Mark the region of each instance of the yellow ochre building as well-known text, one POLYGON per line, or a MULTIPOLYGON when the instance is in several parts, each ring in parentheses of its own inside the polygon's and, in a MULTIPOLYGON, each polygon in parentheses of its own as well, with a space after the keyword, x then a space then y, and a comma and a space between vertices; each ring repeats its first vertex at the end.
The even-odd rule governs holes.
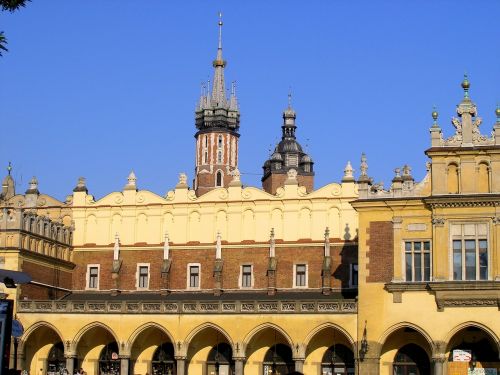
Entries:
POLYGON ((163 197, 140 187, 132 171, 122 189, 96 200, 88 191, 83 177, 63 203, 39 191, 37 179, 33 177, 25 194, 16 194, 10 164, 0 197, 0 268, 28 272, 32 282, 1 290, 15 302, 15 315, 25 329, 10 357, 10 365, 31 374, 73 374, 81 368, 89 375, 103 374, 254 375, 291 374, 435 375, 496 374, 500 371, 499 351, 500 339, 500 108, 490 137, 480 132, 476 106, 469 96, 470 85, 466 76, 462 84, 464 96, 452 121, 456 133, 445 138, 433 111, 426 177, 417 183, 407 165, 396 169, 390 188, 371 182, 366 155, 362 155, 357 179, 348 161, 341 182, 314 187, 314 162, 297 141, 296 114, 290 103, 283 113, 282 138, 263 165, 262 188, 243 186, 238 169, 238 150, 240 115, 235 89, 226 95, 222 49, 222 21, 219 21, 219 39, 212 87, 204 87, 195 111, 195 168, 192 186, 183 172, 174 188, 163 197))

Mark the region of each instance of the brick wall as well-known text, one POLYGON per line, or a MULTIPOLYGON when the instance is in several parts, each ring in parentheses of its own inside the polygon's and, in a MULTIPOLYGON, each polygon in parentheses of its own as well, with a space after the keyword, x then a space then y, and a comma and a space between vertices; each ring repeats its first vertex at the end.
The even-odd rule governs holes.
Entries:
MULTIPOLYGON (((67 289, 71 289, 72 285, 72 270, 54 265, 35 263, 25 259, 22 265, 22 271, 27 273, 31 276, 33 281, 49 285, 67 289)), ((37 299, 55 299, 64 295, 64 291, 59 291, 49 287, 28 284, 21 286, 21 291, 20 298, 37 299)))
MULTIPOLYGON (((271 173, 266 179, 262 181, 263 190, 271 194, 276 194, 276 189, 283 186, 287 178, 287 174, 271 173)), ((314 185, 314 176, 307 176, 297 175, 298 186, 305 186, 307 192, 313 191, 314 185)))
POLYGON ((369 250, 368 250, 366 255, 367 259, 367 266, 369 273, 366 282, 390 282, 393 277, 393 267, 394 263, 393 256, 394 243, 393 232, 393 224, 389 221, 384 221, 382 222, 370 222, 368 230, 369 238, 366 244, 369 250))
MULTIPOLYGON (((262 289, 267 287, 267 280, 266 276, 269 250, 267 247, 255 247, 250 244, 244 248, 225 248, 223 243, 222 250, 222 257, 224 261, 222 276, 222 289, 239 289, 239 278, 241 265, 246 264, 253 265, 254 288, 262 289)), ((323 246, 304 246, 292 247, 276 247, 277 269, 277 288, 293 288, 293 264, 304 263, 308 265, 308 283, 310 288, 321 288, 321 273, 323 258, 323 246)), ((183 289, 187 287, 188 263, 199 263, 201 267, 201 289, 214 289, 213 271, 215 260, 215 247, 205 249, 193 247, 192 249, 171 249, 170 254, 172 261, 170 273, 170 289, 183 289)), ((138 263, 150 263, 150 290, 162 289, 161 268, 163 251, 159 250, 138 250, 136 251, 122 251, 120 256, 123 261, 120 273, 120 290, 136 290, 136 272, 138 263)), ((74 253, 74 260, 77 265, 74 272, 73 283, 75 289, 80 290, 85 289, 87 264, 100 264, 100 278, 99 282, 101 290, 108 290, 114 288, 111 276, 113 251, 111 247, 106 251, 79 251, 74 253)), ((332 288, 348 287, 349 277, 349 263, 357 263, 357 246, 347 245, 332 246, 331 253, 333 262, 332 273, 332 288)))

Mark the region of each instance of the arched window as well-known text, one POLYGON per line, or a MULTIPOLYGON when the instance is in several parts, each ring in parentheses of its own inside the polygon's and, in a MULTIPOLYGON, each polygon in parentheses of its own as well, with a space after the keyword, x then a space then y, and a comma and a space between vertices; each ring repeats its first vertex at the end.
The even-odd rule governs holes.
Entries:
POLYGON ((268 349, 264 358, 263 369, 263 375, 280 374, 287 374, 294 371, 294 362, 292 358, 292 351, 289 346, 282 344, 277 344, 268 349))
POLYGON ((118 346, 116 342, 111 342, 104 347, 101 351, 99 358, 99 374, 106 375, 116 375, 120 374, 120 360, 118 355, 119 351, 118 350, 118 346))
POLYGON ((347 374, 354 374, 354 354, 349 348, 344 345, 340 344, 335 344, 327 349, 322 359, 322 374, 342 375, 347 374))
POLYGON ((419 346, 415 344, 408 344, 399 349, 395 356, 393 363, 393 375, 425 375, 430 374, 430 362, 427 353, 419 346))
POLYGON ((222 171, 218 170, 216 174, 216 187, 222 187, 223 185, 222 171))
POLYGON ((152 373, 156 375, 176 375, 176 362, 174 356, 174 348, 172 343, 168 342, 160 345, 156 350, 153 355, 152 360, 152 373))
POLYGON ((222 163, 223 149, 223 139, 222 135, 219 135, 218 137, 217 150, 217 163, 220 164, 222 163))
POLYGON ((220 343, 214 346, 213 346, 208 355, 207 360, 207 374, 224 374, 231 375, 235 373, 235 367, 234 362, 232 358, 232 350, 230 345, 226 343, 220 343))
POLYGON ((477 181, 477 192, 480 193, 488 193, 490 192, 489 181, 489 166, 485 163, 480 163, 477 168, 477 174, 478 172, 477 181))
POLYGON ((204 137, 203 158, 202 163, 205 164, 207 163, 208 159, 208 137, 206 134, 204 137))
POLYGON ((64 356, 64 347, 62 342, 60 342, 54 345, 53 345, 49 352, 47 360, 47 369, 48 373, 58 374, 62 374, 64 369, 66 368, 66 360, 64 356))
POLYGON ((458 165, 452 163, 448 165, 447 174, 447 183, 448 193, 451 194, 455 194, 459 193, 459 170, 458 165))

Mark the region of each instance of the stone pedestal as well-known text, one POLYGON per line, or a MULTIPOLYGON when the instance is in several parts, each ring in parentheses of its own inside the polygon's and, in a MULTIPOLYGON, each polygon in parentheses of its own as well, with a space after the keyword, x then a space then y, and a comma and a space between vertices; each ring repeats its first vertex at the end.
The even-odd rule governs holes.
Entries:
POLYGON ((235 375, 244 375, 244 358, 235 358, 235 375))
POLYGON ((295 371, 297 371, 302 373, 303 371, 304 359, 296 359, 294 360, 295 364, 295 371))

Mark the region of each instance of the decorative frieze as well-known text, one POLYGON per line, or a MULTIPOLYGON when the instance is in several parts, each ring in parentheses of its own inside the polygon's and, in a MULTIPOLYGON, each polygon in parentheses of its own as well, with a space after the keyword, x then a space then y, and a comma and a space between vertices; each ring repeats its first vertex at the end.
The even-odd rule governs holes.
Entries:
POLYGON ((187 302, 180 303, 163 301, 123 302, 91 301, 19 301, 19 313, 84 313, 88 314, 97 313, 114 313, 121 314, 125 313, 144 314, 165 314, 194 313, 210 314, 239 313, 257 313, 353 313, 357 313, 357 302, 353 300, 342 300, 324 301, 320 300, 310 301, 273 301, 264 300, 260 301, 209 301, 187 302))
POLYGON ((443 218, 438 218, 436 217, 432 219, 432 224, 435 226, 444 226, 445 222, 445 219, 443 218))

